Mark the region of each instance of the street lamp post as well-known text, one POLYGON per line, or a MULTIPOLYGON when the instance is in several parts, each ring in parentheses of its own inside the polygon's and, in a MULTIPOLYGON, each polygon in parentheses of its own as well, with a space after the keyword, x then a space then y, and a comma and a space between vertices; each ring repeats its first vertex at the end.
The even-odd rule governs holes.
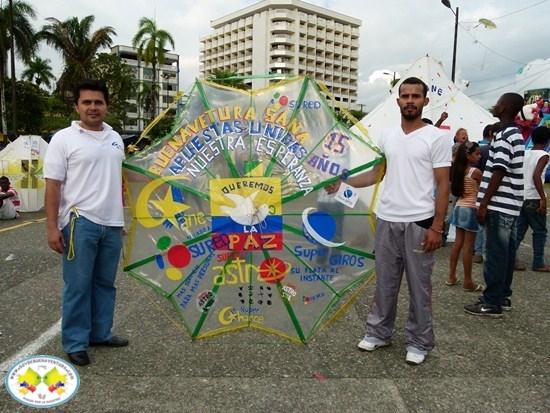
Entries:
POLYGON ((17 121, 16 98, 16 88, 15 65, 15 47, 14 32, 13 9, 13 4, 12 0, 9 0, 10 39, 10 53, 11 75, 11 86, 12 116, 12 125, 14 137, 17 137, 17 121))
POLYGON ((454 15, 455 15, 454 38, 453 50, 452 69, 451 79, 454 84, 455 78, 456 61, 457 47, 458 24, 459 14, 459 7, 456 7, 456 11, 453 11, 452 6, 451 8, 450 0, 441 0, 441 2, 445 7, 449 8, 454 15))

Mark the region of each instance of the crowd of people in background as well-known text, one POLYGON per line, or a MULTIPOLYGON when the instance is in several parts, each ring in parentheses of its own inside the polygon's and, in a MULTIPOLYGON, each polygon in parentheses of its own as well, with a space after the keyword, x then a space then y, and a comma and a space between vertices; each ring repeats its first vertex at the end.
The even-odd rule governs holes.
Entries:
MULTIPOLYGON (((550 158, 547 151, 550 140, 550 130, 544 126, 533 128, 525 135, 517 115, 524 107, 524 100, 519 94, 509 93, 502 96, 493 109, 493 113, 501 121, 484 127, 482 139, 478 143, 469 141, 468 132, 463 128, 458 128, 454 136, 454 144, 452 150, 451 191, 444 235, 446 240, 451 224, 456 228, 454 243, 450 254, 449 273, 445 284, 452 287, 461 284, 465 292, 484 292, 476 303, 464 306, 468 314, 496 317, 501 317, 504 311, 511 310, 511 302, 513 271, 526 270, 526 265, 515 257, 528 228, 532 229, 532 257, 531 270, 541 272, 550 272, 550 267, 543 258, 547 235, 546 220, 546 194, 544 190, 544 181, 550 158), (485 285, 476 283, 472 277, 472 263, 484 263, 483 273, 485 285), (462 250, 463 280, 457 276, 457 263, 462 250)), ((544 116, 548 110, 548 104, 539 102, 540 116, 544 116)))
POLYGON ((550 272, 550 267, 543 258, 547 234, 546 223, 546 194, 544 190, 544 180, 550 157, 546 150, 550 141, 550 130, 543 125, 531 130, 526 139, 517 123, 517 114, 524 106, 520 95, 509 93, 502 96, 493 109, 493 114, 501 120, 497 123, 485 126, 482 139, 478 143, 469 141, 468 132, 463 128, 458 128, 455 134, 452 153, 451 182, 451 192, 444 236, 448 235, 450 224, 456 228, 454 243, 450 254, 449 273, 445 285, 452 286, 461 284, 465 292, 484 292, 476 303, 465 306, 465 311, 470 314, 497 317, 502 317, 502 311, 511 310, 512 281, 514 270, 525 270, 527 266, 515 257, 528 228, 532 228, 532 271, 550 272), (472 277, 472 263, 484 263, 483 273, 485 285, 476 283, 472 277), (457 275, 457 263, 462 250, 463 281, 457 275), (532 145, 531 150, 524 149, 532 145))

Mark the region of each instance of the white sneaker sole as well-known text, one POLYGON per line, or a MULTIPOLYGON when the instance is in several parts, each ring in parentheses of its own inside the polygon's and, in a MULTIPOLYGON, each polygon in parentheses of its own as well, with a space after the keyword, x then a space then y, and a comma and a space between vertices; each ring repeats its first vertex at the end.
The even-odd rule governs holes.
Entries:
POLYGON ((425 358, 421 361, 419 361, 406 359, 406 363, 410 365, 419 365, 423 363, 424 363, 425 359, 425 358))
POLYGON ((377 349, 382 347, 386 347, 390 345, 390 343, 372 344, 366 344, 362 345, 363 341, 358 344, 358 348, 361 350, 369 352, 375 351, 377 349))

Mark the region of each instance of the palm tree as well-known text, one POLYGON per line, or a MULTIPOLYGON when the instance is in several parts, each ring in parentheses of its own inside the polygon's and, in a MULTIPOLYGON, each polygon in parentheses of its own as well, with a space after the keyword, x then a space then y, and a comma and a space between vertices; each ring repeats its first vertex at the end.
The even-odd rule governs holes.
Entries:
POLYGON ((109 47, 112 43, 112 36, 116 36, 116 32, 113 27, 109 26, 102 27, 92 33, 91 27, 95 19, 93 15, 84 17, 81 21, 76 17, 69 18, 65 22, 52 17, 45 19, 50 23, 43 27, 39 34, 40 38, 45 40, 47 44, 58 50, 62 55, 65 63, 65 67, 56 87, 63 97, 68 98, 73 86, 80 81, 89 77, 89 72, 92 61, 100 48, 109 47))
POLYGON ((50 64, 50 59, 42 59, 39 57, 37 57, 29 63, 27 69, 22 72, 22 78, 30 81, 35 83, 39 88, 42 83, 48 88, 51 88, 52 82, 55 78, 52 72, 52 68, 50 64))
MULTIPOLYGON (((175 44, 171 34, 164 30, 157 28, 156 21, 146 17, 142 17, 139 22, 139 28, 132 41, 134 47, 138 48, 138 58, 146 63, 151 65, 153 72, 153 84, 156 85, 159 83, 159 74, 156 67, 164 63, 167 43, 171 45, 174 50, 175 44)), ((158 87, 153 87, 153 109, 158 112, 158 87)))
POLYGON ((149 82, 143 82, 140 89, 137 94, 138 114, 143 110, 145 116, 140 116, 141 119, 144 120, 144 124, 148 123, 154 118, 155 106, 156 103, 155 96, 157 96, 158 91, 154 84, 149 82))
POLYGON ((7 132, 6 121, 6 110, 4 81, 7 71, 8 52, 11 47, 12 33, 14 38, 15 50, 18 57, 25 62, 29 62, 36 50, 37 46, 37 40, 30 19, 34 19, 36 15, 32 6, 25 2, 20 0, 15 0, 12 5, 13 19, 13 34, 10 22, 10 5, 6 1, 0 9, 0 94, 1 116, 2 132, 7 132))

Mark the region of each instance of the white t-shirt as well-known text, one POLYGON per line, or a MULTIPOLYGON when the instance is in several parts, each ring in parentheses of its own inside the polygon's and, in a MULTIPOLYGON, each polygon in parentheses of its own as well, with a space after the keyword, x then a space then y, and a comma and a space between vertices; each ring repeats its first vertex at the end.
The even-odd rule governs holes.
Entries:
MULTIPOLYGON (((17 216, 17 212, 11 198, 6 198, 2 200, 2 206, 0 206, 0 220, 2 220, 15 219, 17 216)), ((0 194, 4 194, 4 192, 0 191, 0 194)))
MULTIPOLYGON (((537 164, 541 157, 550 155, 544 150, 533 150, 525 151, 523 175, 524 177, 524 199, 529 200, 539 200, 540 196, 534 184, 533 176, 536 168, 537 164)), ((544 179, 546 171, 548 167, 548 162, 542 172, 541 176, 543 184, 544 184, 545 179, 544 179)))
POLYGON ((71 126, 57 132, 52 138, 47 150, 44 162, 44 177, 62 182, 58 224, 61 229, 68 224, 70 211, 73 207, 77 209, 78 213, 93 222, 102 225, 120 227, 124 226, 122 195, 122 176, 121 166, 125 157, 123 143, 120 135, 105 123, 103 131, 90 131, 82 128, 78 121, 73 121, 71 126))
POLYGON ((378 144, 387 159, 387 168, 381 195, 378 206, 378 216, 385 221, 394 222, 416 222, 432 217, 435 211, 434 196, 435 182, 433 168, 450 167, 451 163, 453 141, 451 136, 446 132, 429 124, 406 135, 400 126, 383 131, 379 139, 378 144))

